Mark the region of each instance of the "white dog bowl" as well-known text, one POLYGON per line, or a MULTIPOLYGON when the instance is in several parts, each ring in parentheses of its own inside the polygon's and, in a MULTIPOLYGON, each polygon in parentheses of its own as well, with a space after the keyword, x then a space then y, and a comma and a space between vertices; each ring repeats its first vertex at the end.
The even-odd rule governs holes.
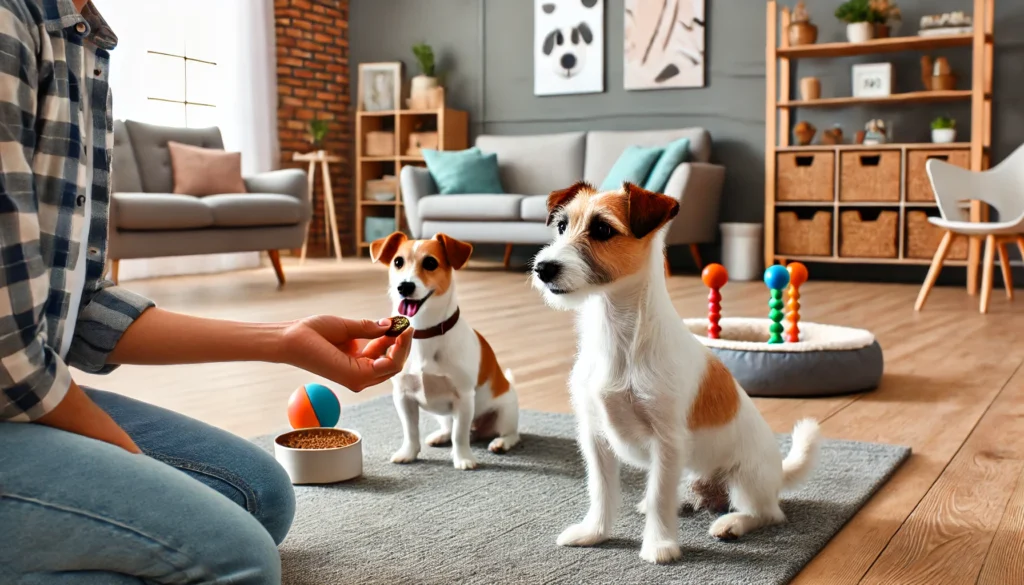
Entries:
POLYGON ((274 445, 275 457, 287 472, 293 484, 323 484, 341 482, 361 476, 363 464, 361 435, 357 432, 349 429, 342 429, 319 427, 315 428, 294 430, 282 434, 275 438, 274 445), (343 447, 323 448, 300 448, 285 446, 289 441, 304 433, 317 433, 322 436, 341 435, 343 431, 356 437, 356 441, 343 447))

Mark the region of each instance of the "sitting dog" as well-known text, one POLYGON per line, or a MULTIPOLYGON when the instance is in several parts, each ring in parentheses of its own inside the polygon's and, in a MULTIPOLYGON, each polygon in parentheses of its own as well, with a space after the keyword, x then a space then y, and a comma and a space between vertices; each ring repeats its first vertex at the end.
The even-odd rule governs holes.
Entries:
POLYGON ((721 539, 734 539, 757 528, 785 520, 779 505, 779 491, 800 481, 813 465, 819 439, 817 422, 802 420, 794 428, 792 449, 783 461, 770 427, 724 365, 683 326, 667 291, 663 265, 665 225, 678 213, 678 201, 627 183, 619 191, 599 192, 583 181, 548 197, 549 223, 556 225, 557 235, 536 257, 532 282, 552 308, 577 311, 578 355, 568 383, 578 422, 578 438, 588 471, 590 508, 581 523, 568 527, 556 540, 562 546, 590 546, 608 539, 619 505, 619 460, 648 470, 646 493, 638 508, 646 517, 640 557, 655 564, 680 559, 678 515, 683 477, 690 479, 700 506, 735 510, 716 519, 709 534, 721 539))
POLYGON ((509 371, 503 373, 489 344, 460 317, 453 274, 466 264, 472 252, 472 245, 441 234, 430 240, 410 240, 400 231, 370 244, 372 261, 390 265, 389 292, 395 312, 408 318, 415 331, 410 355, 401 373, 393 378, 393 399, 403 425, 404 442, 391 458, 394 463, 413 462, 420 451, 419 409, 434 413, 441 427, 425 439, 429 445, 438 446, 451 441, 454 466, 458 469, 474 469, 477 463, 470 449, 471 432, 475 423, 478 436, 490 438, 489 450, 498 453, 507 451, 518 443, 518 402, 509 371))

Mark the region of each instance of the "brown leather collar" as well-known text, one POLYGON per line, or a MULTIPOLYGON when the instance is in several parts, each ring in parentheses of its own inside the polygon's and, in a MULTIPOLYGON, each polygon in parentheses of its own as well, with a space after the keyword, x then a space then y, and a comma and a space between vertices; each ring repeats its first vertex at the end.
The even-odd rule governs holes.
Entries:
POLYGON ((456 324, 459 319, 460 313, 460 309, 457 307, 454 313, 445 321, 428 329, 418 330, 414 330, 414 339, 427 339, 440 336, 444 334, 452 328, 456 324))

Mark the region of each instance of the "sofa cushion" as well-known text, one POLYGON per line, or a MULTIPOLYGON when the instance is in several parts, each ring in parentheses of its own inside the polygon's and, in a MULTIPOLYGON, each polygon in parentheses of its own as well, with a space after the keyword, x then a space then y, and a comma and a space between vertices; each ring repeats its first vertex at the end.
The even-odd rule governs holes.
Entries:
POLYGON ((689 129, 644 131, 591 131, 586 136, 586 160, 584 166, 583 178, 596 186, 602 182, 625 149, 630 146, 642 146, 647 147, 658 146, 663 147, 681 138, 689 138, 690 160, 698 162, 710 162, 711 140, 709 133, 702 128, 687 128, 689 129))
POLYGON ((441 151, 430 149, 422 149, 424 160, 441 194, 499 194, 504 192, 499 176, 497 156, 493 154, 484 154, 476 147, 459 151, 441 151))
POLYGON ((173 193, 201 196, 229 193, 244 193, 247 189, 242 177, 241 153, 208 148, 197 147, 172 141, 167 144, 170 153, 174 188, 173 193))
POLYGON ((167 142, 173 141, 194 146, 223 149, 223 143, 219 129, 215 127, 195 129, 159 126, 128 120, 125 124, 138 165, 143 191, 153 193, 173 193, 173 182, 170 157, 167 142))
POLYGON ((524 136, 509 136, 481 135, 476 140, 476 144, 483 152, 497 154, 502 184, 508 193, 546 194, 556 190, 565 188, 582 178, 584 154, 584 132, 524 136))
POLYGON ((678 165, 684 162, 689 154, 689 138, 682 138, 668 144, 651 170, 643 186, 646 190, 660 193, 664 190, 672 173, 678 165))
POLYGON ((600 185, 600 190, 605 191, 615 190, 621 188, 624 182, 629 182, 642 187, 650 171, 664 151, 662 147, 649 147, 629 146, 621 154, 600 185))
POLYGON ((462 195, 427 196, 419 200, 418 204, 421 217, 426 220, 499 221, 506 220, 521 220, 520 211, 523 195, 493 194, 468 194, 462 195))
POLYGON ((540 222, 546 222, 549 214, 547 207, 547 195, 536 195, 524 197, 521 204, 521 217, 523 221, 540 222))
POLYGON ((293 196, 277 194, 236 193, 238 194, 222 194, 206 196, 200 200, 212 210, 213 218, 213 225, 217 227, 256 227, 296 225, 302 220, 303 204, 293 196))
POLYGON ((123 121, 117 119, 114 123, 114 142, 111 173, 112 173, 111 186, 111 192, 129 192, 134 193, 143 191, 142 184, 137 162, 129 135, 123 121))
POLYGON ((113 194, 115 224, 118 229, 127 230, 177 230, 207 228, 212 226, 214 222, 212 209, 199 198, 189 195, 154 193, 117 193, 113 194))

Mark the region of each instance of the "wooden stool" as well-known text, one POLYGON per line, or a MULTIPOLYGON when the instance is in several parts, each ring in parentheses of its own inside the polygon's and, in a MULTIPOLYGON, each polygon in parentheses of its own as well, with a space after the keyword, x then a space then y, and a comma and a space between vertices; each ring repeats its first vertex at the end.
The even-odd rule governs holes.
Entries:
MULTIPOLYGON (((344 161, 340 156, 328 154, 324 149, 302 154, 296 152, 293 156, 293 161, 308 162, 308 180, 310 204, 314 208, 314 194, 315 172, 316 165, 320 162, 324 184, 325 214, 325 232, 328 242, 328 253, 332 242, 337 263, 341 262, 342 256, 329 168, 329 163, 339 163, 344 161)), ((307 252, 308 232, 301 248, 300 263, 304 263, 307 252)))

